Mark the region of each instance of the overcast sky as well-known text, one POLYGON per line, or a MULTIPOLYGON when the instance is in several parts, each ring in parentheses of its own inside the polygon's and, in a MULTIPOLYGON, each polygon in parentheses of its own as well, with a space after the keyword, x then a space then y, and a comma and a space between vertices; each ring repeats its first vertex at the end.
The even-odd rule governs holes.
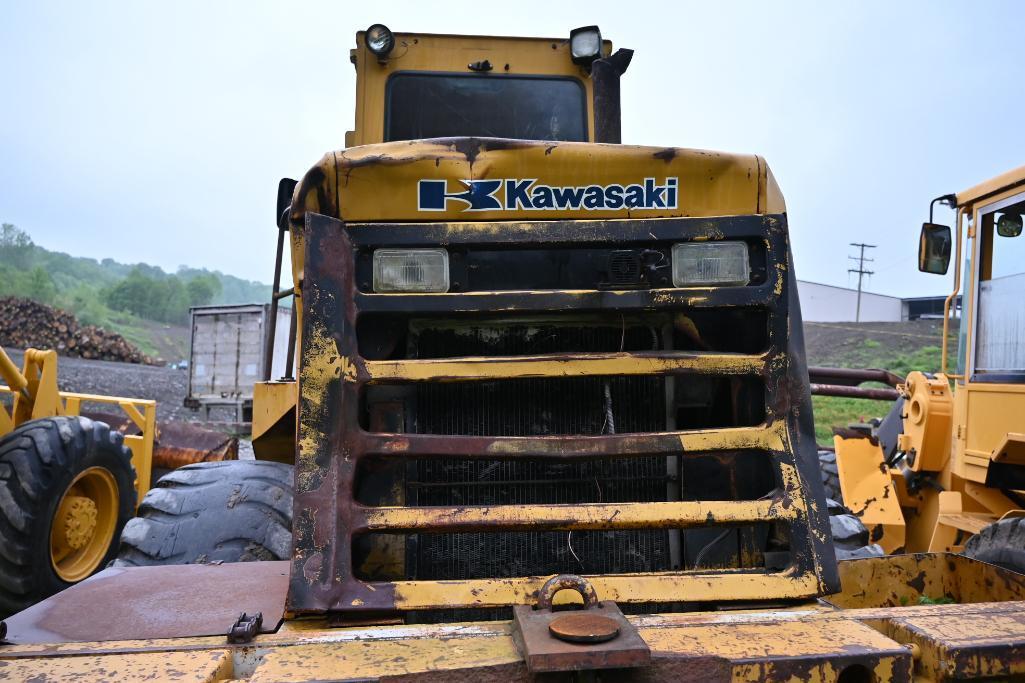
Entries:
POLYGON ((896 295, 939 294, 949 290, 950 279, 916 273, 917 232, 932 197, 966 188, 1025 161, 1025 61, 1022 34, 1025 4, 1015 2, 935 3, 601 2, 578 3, 386 2, 5 2, 0 5, 0 221, 16 223, 41 245, 79 255, 156 264, 173 271, 182 263, 269 282, 273 263, 275 185, 280 176, 298 177, 326 151, 343 147, 344 132, 353 126, 355 72, 347 59, 356 31, 380 21, 397 31, 562 36, 577 26, 597 23, 616 45, 637 50, 623 85, 623 142, 757 153, 766 157, 786 196, 799 278, 847 286, 850 242, 878 243, 869 290, 896 295))

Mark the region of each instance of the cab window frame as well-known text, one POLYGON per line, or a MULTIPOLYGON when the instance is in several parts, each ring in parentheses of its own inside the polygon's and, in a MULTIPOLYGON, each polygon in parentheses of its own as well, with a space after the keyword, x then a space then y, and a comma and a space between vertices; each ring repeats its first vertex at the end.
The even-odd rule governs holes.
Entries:
MULTIPOLYGON (((979 337, 981 323, 980 316, 982 305, 982 282, 993 280, 993 243, 997 236, 995 216, 1003 209, 1018 204, 1025 203, 1025 188, 1019 188, 1013 194, 977 207, 974 212, 975 237, 977 258, 973 258, 972 269, 973 288, 972 297, 972 326, 971 343, 967 353, 971 368, 970 383, 992 383, 1025 384, 1025 368, 1009 371, 989 371, 978 367, 979 337)), ((1025 244, 1025 234, 1006 239, 1021 239, 1025 244)))

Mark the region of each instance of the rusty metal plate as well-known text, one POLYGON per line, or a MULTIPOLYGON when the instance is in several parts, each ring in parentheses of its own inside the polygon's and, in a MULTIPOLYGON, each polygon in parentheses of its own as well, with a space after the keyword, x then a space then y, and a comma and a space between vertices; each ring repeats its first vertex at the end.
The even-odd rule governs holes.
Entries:
POLYGON ((154 466, 171 469, 198 462, 234 460, 238 457, 238 438, 217 430, 182 422, 165 421, 158 424, 159 432, 154 451, 154 466))
POLYGON ((514 606, 513 637, 531 672, 545 672, 637 667, 649 664, 651 660, 650 650, 635 628, 625 617, 614 602, 604 601, 593 607, 573 613, 559 612, 522 605, 514 606), (601 642, 568 642, 552 636, 553 625, 558 630, 577 633, 583 629, 585 636, 601 631, 606 635, 610 627, 618 629, 618 634, 601 642), (571 617, 576 618, 568 624, 563 623, 571 617))
MULTIPOLYGON (((236 460, 238 455, 238 439, 224 432, 190 423, 175 421, 163 421, 157 423, 157 432, 154 444, 153 459, 154 467, 165 469, 174 469, 188 464, 211 461, 236 460)), ((127 435, 137 435, 141 433, 138 427, 128 416, 94 411, 81 411, 83 416, 106 423, 113 429, 127 435)))
POLYGON ((557 638, 568 642, 589 643, 605 642, 614 639, 619 633, 619 625, 615 620, 605 616, 594 614, 589 610, 582 613, 561 615, 549 622, 549 631, 557 638))
POLYGON ((1025 600, 1025 575, 959 555, 949 553, 892 555, 844 561, 838 563, 844 591, 821 598, 823 602, 844 609, 880 608, 918 605, 924 597, 930 602, 945 598, 959 605, 978 603, 1020 601, 1025 600))
POLYGON ((225 635, 242 612, 263 614, 262 634, 275 631, 282 619, 289 572, 289 561, 267 561, 224 564, 110 568, 7 619, 7 641, 15 644, 159 639, 225 635))
MULTIPOLYGON (((153 446, 153 467, 165 470, 172 470, 195 463, 207 463, 212 460, 236 460, 239 456, 239 439, 226 433, 175 420, 168 420, 157 423, 157 434, 153 446)), ((127 436, 134 436, 140 434, 139 429, 127 415, 84 410, 80 413, 85 417, 107 423, 111 428, 127 436)))
POLYGON ((993 611, 973 614, 929 616, 915 616, 891 620, 892 636, 905 642, 914 643, 926 654, 920 663, 924 673, 933 680, 971 679, 985 677, 1018 677, 1025 673, 1025 615, 1020 612, 997 613, 993 611))

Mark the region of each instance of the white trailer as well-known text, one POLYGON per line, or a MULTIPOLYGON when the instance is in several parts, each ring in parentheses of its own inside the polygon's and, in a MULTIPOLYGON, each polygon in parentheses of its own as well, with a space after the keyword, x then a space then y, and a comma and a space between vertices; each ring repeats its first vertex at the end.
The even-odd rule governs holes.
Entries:
MULTIPOLYGON (((185 406, 197 411, 204 410, 208 421, 211 408, 226 408, 233 411, 237 423, 251 422, 254 383, 264 380, 265 375, 275 379, 286 374, 287 334, 277 334, 271 339, 271 304, 243 304, 235 305, 194 307, 190 309, 191 329, 189 363, 189 383, 185 406), (272 346, 270 374, 266 373, 268 357, 268 346, 272 346)), ((291 308, 278 307, 276 329, 285 331, 289 329, 291 308)))

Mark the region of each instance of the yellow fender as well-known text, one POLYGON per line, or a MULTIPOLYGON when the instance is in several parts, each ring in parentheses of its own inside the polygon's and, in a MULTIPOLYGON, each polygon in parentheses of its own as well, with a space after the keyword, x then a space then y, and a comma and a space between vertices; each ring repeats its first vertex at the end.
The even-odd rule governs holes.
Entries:
POLYGON ((868 438, 846 438, 834 436, 836 459, 844 504, 859 517, 869 532, 871 542, 879 544, 887 554, 903 551, 905 545, 906 525, 898 496, 880 446, 868 438))

